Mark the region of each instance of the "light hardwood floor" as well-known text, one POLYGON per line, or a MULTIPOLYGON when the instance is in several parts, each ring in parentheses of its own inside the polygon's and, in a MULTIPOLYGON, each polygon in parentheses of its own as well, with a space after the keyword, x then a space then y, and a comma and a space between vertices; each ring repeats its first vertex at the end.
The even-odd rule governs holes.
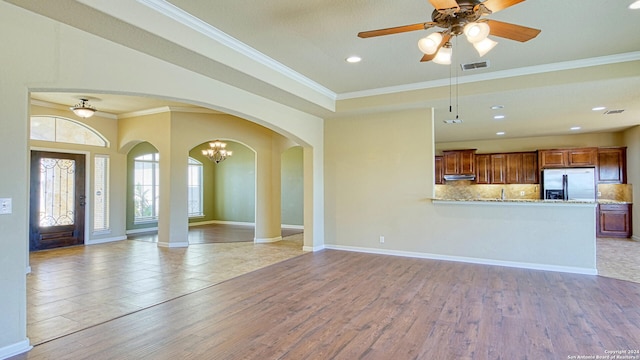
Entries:
POLYGON ((640 343, 640 284, 603 277, 337 251, 325 250, 298 256, 134 313, 40 345, 15 359, 565 359, 573 356, 605 356, 608 351, 636 351, 640 343))
MULTIPOLYGON (((162 304, 174 304, 176 298, 205 296, 211 286, 245 273, 301 254, 301 235, 276 244, 255 245, 251 243, 217 244, 198 244, 186 249, 164 249, 148 242, 133 241, 32 253, 33 272, 28 281, 29 320, 28 334, 33 344, 39 344, 69 333, 88 334, 86 329, 103 326, 118 318, 124 318, 153 309, 162 304)), ((602 275, 616 277, 637 276, 640 271, 634 272, 633 266, 640 267, 640 243, 628 240, 612 239, 598 239, 598 268, 602 275), (614 265, 607 269, 606 262, 614 265)), ((497 268, 489 272, 497 276, 506 276, 487 281, 517 288, 522 287, 519 271, 527 278, 541 272, 497 268)), ((462 280, 463 286, 469 285, 464 264, 447 268, 446 272, 453 272, 443 278, 441 267, 435 261, 432 267, 435 274, 426 278, 437 282, 462 280)), ((369 276, 376 278, 382 276, 379 272, 413 271, 412 259, 407 259, 407 265, 393 257, 382 257, 394 260, 395 266, 378 268, 367 262, 354 263, 372 272, 369 276)), ((347 268, 321 278, 306 279, 329 290, 344 280, 346 274, 363 270, 347 268), (331 276, 336 276, 339 281, 331 281, 331 276)), ((274 282, 272 287, 284 286, 281 290, 296 298, 301 311, 322 305, 313 303, 304 305, 306 301, 304 292, 297 294, 298 286, 291 287, 289 282, 274 282)), ((422 281, 393 287, 400 298, 417 296, 416 292, 430 291, 411 288, 426 286, 429 282, 422 281)), ((293 266, 269 271, 274 278, 289 277, 288 271, 295 271, 293 266)), ((49 345, 45 344, 36 347, 26 358, 48 353, 49 345)), ((251 312, 256 309, 236 308, 250 317, 261 316, 260 321, 279 322, 251 312)), ((322 273, 323 268, 314 269, 315 253, 304 267, 315 274, 322 273)), ((351 286, 364 292, 363 298, 371 296, 358 282, 354 284, 344 283, 343 288, 351 286)), ((559 278, 561 282, 573 275, 549 273, 546 278, 559 278)), ((106 349, 99 358, 130 358, 116 353, 113 357, 106 349)), ((630 295, 636 304, 632 311, 637 313, 638 292, 632 288, 630 295)), ((609 304, 615 309, 627 311, 628 307, 613 303, 609 304)), ((614 280, 597 277, 577 276, 581 279, 601 279, 605 282, 614 280)), ((369 283, 375 294, 375 286, 392 286, 383 282, 377 285, 369 283)), ((78 352, 65 358, 84 358, 78 352)), ((385 281, 393 283, 393 277, 385 273, 385 281)), ((67 336, 49 343, 66 342, 67 336)), ((243 291, 230 297, 241 299, 243 291)), ((613 287, 626 287, 623 281, 613 287)), ((285 305, 266 301, 276 307, 285 305)), ((252 355, 248 358, 259 358, 257 352, 252 355)), ((460 300, 457 306, 464 307, 464 302, 460 300)), ((338 261, 337 267, 347 265, 338 261)), ((191 358, 209 358, 203 355, 191 358)), ((218 326, 213 322, 205 326, 218 326)), ((378 309, 382 314, 389 310, 378 309)), ((604 291, 595 286, 594 291, 604 291)), ((562 296, 572 296, 565 291, 562 296)), ((232 356, 223 356, 219 358, 235 358, 232 356)), ((548 282, 547 287, 556 286, 548 282)), ((522 300, 513 299, 514 304, 522 300)), ((265 276, 254 272, 257 277, 265 276)), ((346 290, 339 290, 337 296, 346 290)), ((464 312, 477 310, 459 310, 464 312)))

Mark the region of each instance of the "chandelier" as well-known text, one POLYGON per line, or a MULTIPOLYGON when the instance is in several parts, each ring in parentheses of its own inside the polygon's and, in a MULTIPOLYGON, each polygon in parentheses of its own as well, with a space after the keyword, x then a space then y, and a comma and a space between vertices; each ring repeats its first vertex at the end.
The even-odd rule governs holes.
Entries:
POLYGON ((88 99, 84 98, 80 98, 81 102, 69 108, 75 113, 73 114, 77 115, 79 117, 84 118, 88 118, 94 115, 95 112, 97 111, 95 107, 89 104, 88 103, 88 99))
POLYGON ((228 157, 232 156, 232 151, 227 151, 226 148, 227 144, 218 140, 209 143, 210 148, 202 150, 202 154, 208 158, 208 159, 217 164, 223 161, 228 157))

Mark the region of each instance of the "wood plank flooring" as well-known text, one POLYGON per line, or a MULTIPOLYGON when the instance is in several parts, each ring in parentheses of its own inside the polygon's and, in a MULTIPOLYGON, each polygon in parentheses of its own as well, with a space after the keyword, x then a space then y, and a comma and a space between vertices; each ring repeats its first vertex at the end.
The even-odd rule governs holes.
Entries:
POLYGON ((363 359, 567 359, 573 356, 605 356, 607 351, 636 350, 640 347, 640 284, 602 277, 337 251, 326 250, 295 257, 197 291, 43 344, 13 359, 363 359))

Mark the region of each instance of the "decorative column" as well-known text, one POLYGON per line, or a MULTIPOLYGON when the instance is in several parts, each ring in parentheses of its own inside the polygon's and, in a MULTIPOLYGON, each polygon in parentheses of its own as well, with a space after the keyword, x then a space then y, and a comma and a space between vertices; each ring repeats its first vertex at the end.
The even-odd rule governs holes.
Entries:
POLYGON ((281 161, 280 152, 271 147, 256 150, 256 203, 255 226, 255 243, 264 243, 280 241, 282 239, 281 232, 281 161))

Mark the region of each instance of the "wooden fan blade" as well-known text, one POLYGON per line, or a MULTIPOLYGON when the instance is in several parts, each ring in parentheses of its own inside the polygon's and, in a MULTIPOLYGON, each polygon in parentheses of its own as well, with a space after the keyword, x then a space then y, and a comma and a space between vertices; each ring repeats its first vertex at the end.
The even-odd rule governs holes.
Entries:
MULTIPOLYGON (((494 13, 522 2, 526 0, 487 0, 482 3, 482 5, 483 5, 488 9, 494 13)), ((477 8, 480 5, 476 5, 477 8)))
POLYGON ((490 27, 490 35, 492 35, 522 42, 525 42, 534 38, 541 32, 541 30, 495 20, 487 20, 487 23, 490 27))
POLYGON ((424 30, 432 27, 436 24, 431 22, 424 23, 420 23, 416 24, 408 25, 376 30, 366 31, 358 33, 358 37, 363 38, 367 38, 371 37, 387 35, 399 33, 420 30, 424 30))
POLYGON ((435 9, 439 10, 443 10, 454 9, 459 10, 459 6, 457 2, 454 0, 429 0, 429 1, 435 9))
POLYGON ((446 43, 450 40, 451 36, 451 34, 447 34, 445 35, 444 35, 442 40, 439 46, 438 45, 438 50, 432 54, 431 55, 425 54, 424 55, 420 61, 422 62, 431 61, 436 55, 439 49, 446 43))

